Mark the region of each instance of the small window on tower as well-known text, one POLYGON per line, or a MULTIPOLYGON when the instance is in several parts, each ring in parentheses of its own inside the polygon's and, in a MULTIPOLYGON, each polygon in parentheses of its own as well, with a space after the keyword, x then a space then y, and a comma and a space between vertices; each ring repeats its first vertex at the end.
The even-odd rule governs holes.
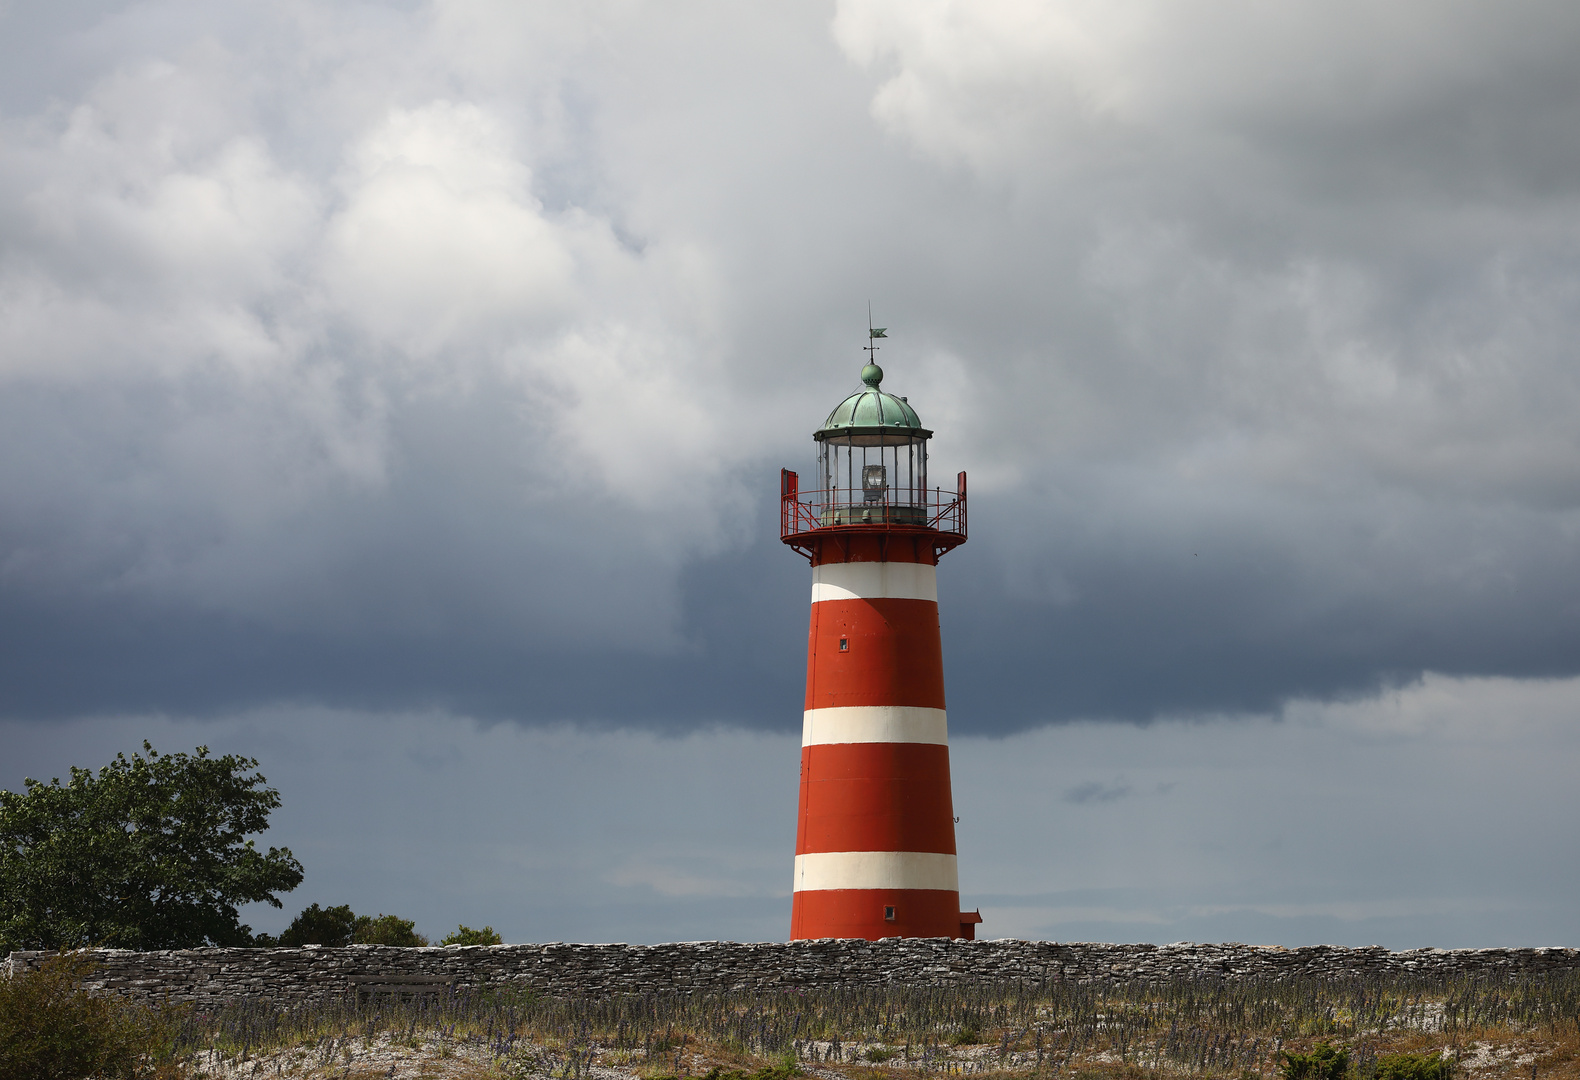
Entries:
POLYGON ((893 906, 885 906, 884 911, 884 919, 891 922, 896 920, 896 908, 893 906))
POLYGON ((848 651, 849 647, 848 638, 842 636, 839 640, 839 650, 842 652, 848 651))

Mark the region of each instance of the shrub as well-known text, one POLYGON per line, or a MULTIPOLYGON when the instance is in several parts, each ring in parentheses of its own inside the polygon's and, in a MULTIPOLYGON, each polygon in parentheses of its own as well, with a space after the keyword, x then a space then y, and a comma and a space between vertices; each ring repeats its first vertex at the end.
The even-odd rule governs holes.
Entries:
POLYGON ((1285 1051, 1280 1071, 1283 1080, 1343 1080, 1349 1065, 1348 1051, 1324 1042, 1316 1044, 1307 1054, 1285 1051))
POLYGON ((344 946, 352 943, 358 920, 348 904, 323 909, 316 902, 300 913, 280 936, 277 943, 281 946, 296 947, 312 944, 330 946, 344 946))
POLYGON ((469 928, 463 924, 458 926, 457 931, 451 933, 439 943, 444 946, 455 945, 498 945, 503 943, 500 935, 490 926, 486 926, 480 930, 469 928))
POLYGON ((40 969, 0 981, 0 1080, 78 1080, 85 1077, 124 1078, 174 1076, 169 1056, 170 1039, 166 1021, 154 1013, 111 997, 91 995, 80 987, 95 965, 82 953, 62 953, 44 962, 40 969))
MULTIPOLYGON (((752 1072, 736 1069, 725 1069, 715 1064, 700 1080, 788 1080, 805 1075, 791 1054, 787 1056, 775 1065, 762 1067, 752 1072)), ((649 1078, 649 1080, 681 1080, 673 1075, 666 1074, 649 1078)))
POLYGON ((413 920, 402 919, 396 916, 381 914, 375 918, 363 916, 356 917, 352 937, 354 944, 373 944, 403 947, 415 947, 426 946, 430 943, 426 937, 415 932, 413 920))
POLYGON ((1374 1074, 1375 1080, 1450 1080, 1454 1070, 1454 1062, 1434 1054, 1410 1053, 1381 1055, 1377 1060, 1374 1074))

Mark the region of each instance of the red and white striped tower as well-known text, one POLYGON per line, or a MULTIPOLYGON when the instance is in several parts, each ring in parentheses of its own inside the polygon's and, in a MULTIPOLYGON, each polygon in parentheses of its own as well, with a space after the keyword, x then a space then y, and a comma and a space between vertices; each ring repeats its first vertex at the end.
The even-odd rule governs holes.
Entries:
POLYGON ((802 494, 797 473, 781 470, 781 540, 807 557, 813 570, 791 938, 973 937, 980 914, 960 911, 935 569, 940 556, 966 540, 966 476, 961 471, 953 494, 926 487, 927 441, 931 436, 905 399, 881 392, 882 369, 870 362, 860 373, 865 387, 842 402, 814 435, 819 447, 820 488, 802 494))

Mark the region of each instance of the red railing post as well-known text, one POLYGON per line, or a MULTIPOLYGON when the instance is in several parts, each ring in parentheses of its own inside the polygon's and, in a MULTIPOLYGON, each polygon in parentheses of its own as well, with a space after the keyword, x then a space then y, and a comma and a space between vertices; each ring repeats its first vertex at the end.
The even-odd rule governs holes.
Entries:
POLYGON ((797 522, 799 508, 798 503, 798 473, 781 468, 781 535, 786 536, 799 529, 793 527, 797 522))
POLYGON ((959 533, 963 539, 967 537, 967 473, 963 470, 958 473, 957 482, 957 520, 959 533))

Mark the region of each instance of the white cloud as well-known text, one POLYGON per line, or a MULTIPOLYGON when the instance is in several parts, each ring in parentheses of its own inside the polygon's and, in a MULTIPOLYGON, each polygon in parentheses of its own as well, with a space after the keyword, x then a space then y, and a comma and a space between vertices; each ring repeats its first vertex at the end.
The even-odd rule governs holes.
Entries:
POLYGON ((531 173, 512 148, 503 125, 475 105, 439 101, 415 110, 395 112, 349 152, 348 176, 342 182, 344 205, 326 225, 325 275, 331 309, 351 317, 382 346, 419 359, 446 348, 497 349, 497 339, 539 327, 550 332, 575 311, 578 241, 591 244, 594 258, 617 254, 617 245, 591 222, 592 237, 545 219, 541 204, 531 193, 531 173))
MULTIPOLYGON (((13 242, 0 260, 0 374, 16 401, 44 394, 46 467, 12 473, 12 507, 28 509, 30 530, 67 536, 6 559, 13 582, 98 576, 117 590, 172 595, 288 627, 321 618, 300 586, 339 574, 366 536, 345 515, 392 497, 392 483, 438 464, 416 460, 429 414, 504 409, 479 436, 518 486, 506 501, 569 499, 580 506, 557 521, 571 548, 588 512, 601 504, 645 514, 645 531, 604 538, 616 562, 656 564, 648 599, 629 591, 607 633, 663 643, 674 618, 672 568, 681 554, 713 550, 734 536, 736 458, 725 447, 742 433, 721 395, 709 259, 696 245, 650 242, 640 251, 618 237, 606 216, 573 203, 548 210, 537 191, 527 124, 475 100, 436 98, 420 104, 350 109, 340 79, 368 61, 353 44, 358 27, 309 23, 339 40, 314 46, 331 70, 305 82, 269 65, 274 51, 205 44, 111 70, 74 105, 11 123, 0 175, 13 242), (270 89, 288 111, 326 113, 324 136, 344 140, 331 154, 310 153, 259 116, 270 89), (62 437, 80 439, 86 452, 63 452, 62 437)), ((605 619, 596 601, 561 614, 574 625, 605 619)), ((417 54, 429 24, 419 16, 405 30, 417 54)), ((271 31, 288 37, 305 27, 288 13, 271 31)))
MULTIPOLYGON (((845 54, 878 79, 870 108, 880 126, 933 160, 965 164, 984 193, 1006 190, 1015 215, 1057 241, 1079 272, 1054 286, 1084 302, 1043 325, 1021 372, 1050 392, 986 406, 973 425, 1011 408, 1020 445, 1031 431, 1048 457, 1134 456, 1159 465, 1180 457, 1241 484, 1247 471, 1275 484, 1307 482, 1313 473, 1343 483, 1549 502, 1558 490, 1569 504, 1580 486, 1571 416, 1579 394, 1567 356, 1576 293, 1576 183, 1555 173, 1548 102, 1576 93, 1567 57, 1580 22, 1551 4, 1282 5, 1005 0, 977 3, 841 0, 832 29, 845 54), (1107 329, 1071 328, 1094 317, 1107 329), (1052 400, 1052 424, 1035 422, 1052 400)), ((995 454, 1010 457, 1016 444, 982 432, 995 454)), ((1010 245, 1005 262, 1030 261, 1010 245)))
POLYGON ((1084 0, 925 0, 839 0, 832 33, 848 56, 883 78, 872 103, 875 118, 930 153, 1000 175, 1035 164, 1106 168, 1137 163, 1094 159, 1093 149, 1138 149, 1138 135, 1186 163, 1227 154, 1247 153, 1239 164, 1249 167, 1277 141, 1276 128, 1350 127, 1356 136, 1406 117, 1417 119, 1468 91, 1494 95, 1537 69, 1553 70, 1564 63, 1565 45, 1580 25, 1571 9, 1538 0, 1490 7, 1480 3, 1322 3, 1307 0, 1278 4, 1128 0, 1101 4, 1084 0))
POLYGON ((1122 122, 1136 108, 1134 75, 1126 68, 1147 15, 1146 4, 1040 3, 1033 0, 997 0, 977 5, 938 0, 912 5, 881 0, 846 0, 838 4, 833 24, 834 37, 852 60, 885 73, 872 105, 874 117, 930 154, 946 160, 963 160, 986 172, 1003 173, 1030 158, 1046 159, 1049 141, 1060 141, 1059 155, 1079 155, 1077 142, 1122 122))
POLYGON ((1429 740, 1437 744, 1452 744, 1468 754, 1477 748, 1494 753, 1556 737, 1562 738, 1575 729, 1580 717, 1580 683, 1573 679, 1452 678, 1429 672, 1416 682, 1359 700, 1328 703, 1305 700, 1293 701, 1284 709, 1284 719, 1388 741, 1429 740))

